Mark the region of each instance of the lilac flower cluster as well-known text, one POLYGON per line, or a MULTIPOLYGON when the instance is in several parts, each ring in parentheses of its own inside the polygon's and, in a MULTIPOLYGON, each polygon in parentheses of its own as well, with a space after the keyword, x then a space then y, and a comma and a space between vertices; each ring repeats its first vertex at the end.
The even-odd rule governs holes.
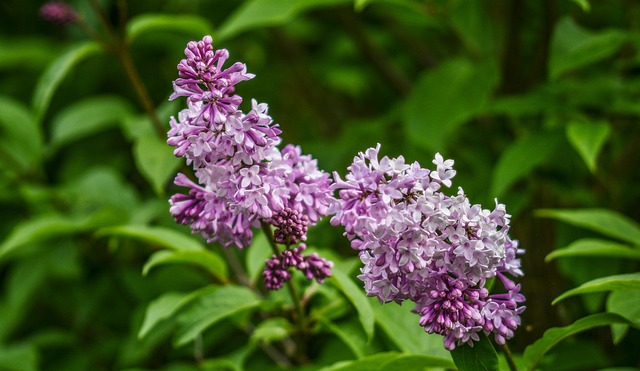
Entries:
POLYGON ((236 83, 254 78, 243 63, 237 62, 228 67, 223 67, 229 56, 226 49, 213 50, 211 36, 205 36, 201 41, 188 43, 185 53, 186 57, 178 65, 179 78, 173 82, 174 92, 170 98, 186 97, 187 108, 180 112, 177 119, 171 117, 167 143, 174 147, 174 155, 185 158, 193 167, 197 182, 190 180, 183 173, 177 176, 175 184, 189 188, 188 194, 177 194, 170 198, 171 212, 177 222, 190 226, 194 233, 200 233, 210 242, 217 242, 226 246, 246 247, 252 242, 252 228, 265 223, 274 223, 280 234, 287 233, 292 243, 302 239, 308 225, 316 224, 321 217, 327 215, 332 193, 329 188, 331 182, 330 175, 318 169, 316 161, 307 155, 302 155, 299 146, 287 145, 281 151, 277 146, 281 141, 279 135, 281 131, 268 114, 268 105, 252 100, 251 110, 246 113, 239 109, 242 98, 234 92, 236 83), (291 233, 282 223, 281 214, 285 211, 296 215, 304 224, 304 232, 291 233))
POLYGON ((56 23, 61 25, 65 25, 74 22, 78 20, 78 14, 71 6, 64 2, 58 1, 52 1, 44 4, 40 9, 39 14, 45 20, 49 22, 56 23))
POLYGON ((279 290, 285 283, 291 279, 291 274, 289 270, 292 267, 297 269, 303 273, 308 280, 314 279, 321 284, 324 279, 330 276, 330 271, 333 266, 332 262, 320 257, 315 253, 308 255, 302 255, 302 251, 306 249, 306 244, 301 244, 297 247, 292 249, 286 249, 281 252, 279 256, 274 254, 271 259, 267 260, 263 275, 266 288, 270 290, 279 290))
POLYGON ((520 315, 525 308, 518 304, 525 300, 518 286, 504 275, 522 276, 518 255, 523 253, 517 242, 509 237, 509 218, 504 205, 496 203, 494 210, 487 210, 478 205, 472 205, 460 187, 456 196, 448 196, 441 192, 441 186, 450 187, 455 173, 452 160, 445 160, 437 153, 433 162, 436 166, 435 170, 423 169, 419 163, 405 164, 404 157, 379 159, 379 145, 355 156, 344 181, 336 173, 332 189, 338 191, 339 197, 330 207, 331 225, 342 225, 353 249, 359 250, 359 256, 364 265, 359 276, 369 296, 377 296, 382 303, 410 300, 416 302, 416 312, 421 316, 419 322, 427 332, 443 335, 447 350, 465 343, 472 344, 479 339, 479 333, 493 334, 497 342, 502 344, 511 337, 520 323, 520 315), (490 295, 485 286, 487 280, 497 276, 507 292, 490 295))

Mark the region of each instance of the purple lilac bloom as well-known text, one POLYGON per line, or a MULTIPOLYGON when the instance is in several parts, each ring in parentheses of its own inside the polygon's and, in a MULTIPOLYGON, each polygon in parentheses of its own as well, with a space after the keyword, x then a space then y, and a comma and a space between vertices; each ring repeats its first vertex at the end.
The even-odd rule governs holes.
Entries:
POLYGON ((423 169, 419 163, 406 164, 404 158, 379 157, 380 144, 355 157, 344 180, 334 173, 335 182, 331 188, 338 192, 338 197, 330 206, 331 224, 344 226, 345 233, 364 265, 358 278, 362 280, 367 294, 376 297, 383 303, 409 300, 416 303, 416 312, 421 315, 419 323, 427 332, 443 334, 447 350, 465 343, 472 344, 479 339, 478 332, 493 333, 497 342, 502 343, 513 336, 513 332, 520 322, 524 298, 519 292, 520 286, 513 283, 503 274, 522 275, 518 255, 524 252, 508 235, 510 218, 503 205, 496 202, 495 210, 487 210, 476 204, 471 204, 461 187, 453 197, 441 192, 442 186, 450 187, 456 173, 453 169, 453 160, 446 160, 438 153, 433 160, 436 170, 423 169), (487 279, 498 276, 508 293, 490 295, 484 287, 487 279))
MULTIPOLYGON (((178 223, 189 225, 193 233, 199 233, 210 242, 243 248, 251 244, 253 236, 252 229, 268 223, 274 226, 276 243, 295 244, 305 240, 308 226, 316 224, 326 214, 332 199, 330 175, 318 169, 316 161, 310 156, 302 154, 300 147, 289 145, 279 149, 281 131, 268 114, 268 105, 251 99, 251 109, 245 113, 240 108, 243 99, 235 93, 235 84, 255 77, 247 72, 245 64, 238 62, 225 66, 230 54, 224 49, 214 50, 211 36, 205 36, 202 40, 189 42, 185 51, 185 57, 177 66, 179 76, 173 83, 174 91, 169 100, 186 97, 186 108, 170 119, 167 143, 174 147, 174 155, 185 159, 194 169, 195 182, 180 173, 174 183, 188 189, 188 194, 176 194, 170 198, 170 212, 178 223)), ((315 255, 301 256, 304 244, 294 249, 285 249, 282 254, 267 261, 264 276, 267 288, 278 289, 290 278, 289 267, 302 270, 306 277, 321 281, 329 275, 332 263, 315 255)))
POLYGON ((40 8, 40 15, 44 20, 55 23, 63 25, 69 24, 74 22, 78 20, 78 14, 71 6, 64 2, 57 1, 53 1, 45 4, 40 8))
POLYGON ((301 271, 308 280, 314 279, 321 284, 325 278, 330 277, 330 270, 333 266, 333 263, 323 258, 319 257, 317 253, 309 255, 301 255, 306 248, 306 244, 301 244, 297 247, 292 249, 285 249, 278 255, 273 255, 271 259, 267 260, 263 274, 266 288, 270 290, 278 290, 292 277, 289 269, 293 267, 301 271))

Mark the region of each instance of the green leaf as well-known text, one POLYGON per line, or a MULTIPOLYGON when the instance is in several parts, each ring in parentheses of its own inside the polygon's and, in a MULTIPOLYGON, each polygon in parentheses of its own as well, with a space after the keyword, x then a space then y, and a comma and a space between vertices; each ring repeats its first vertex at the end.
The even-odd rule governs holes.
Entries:
MULTIPOLYGON (((640 290, 622 290, 620 291, 612 291, 608 296, 606 306, 608 313, 615 313, 625 318, 635 327, 640 329, 640 304, 640 290)), ((613 324, 611 327, 614 344, 618 344, 622 341, 628 330, 629 326, 628 324, 613 324)))
POLYGON ((212 293, 199 298, 197 302, 181 315, 179 319, 180 325, 174 342, 175 346, 181 346, 193 340, 204 331, 219 321, 236 314, 259 306, 261 302, 253 292, 247 288, 236 286, 224 286, 212 293))
POLYGON ((109 128, 117 126, 117 123, 132 112, 132 108, 130 104, 122 98, 115 96, 101 96, 99 97, 93 97, 82 100, 68 107, 57 115, 53 120, 52 125, 51 144, 56 148, 73 141, 96 133, 109 128))
POLYGON ((35 371, 39 369, 38 364, 39 356, 36 347, 30 344, 19 344, 21 345, 4 346, 0 346, 0 369, 7 371, 35 371))
POLYGON ((9 38, 0 38, 0 69, 18 68, 23 69, 27 68, 37 70, 42 68, 48 64, 55 56, 56 45, 52 43, 52 39, 26 37, 22 37, 17 35, 7 35, 9 38))
POLYGON ((313 8, 326 7, 344 4, 348 4, 353 0, 252 0, 243 3, 221 26, 218 35, 218 40, 220 41, 228 39, 242 32, 256 28, 274 26, 285 24, 292 20, 298 15, 313 8))
POLYGON ((195 265, 203 268, 223 283, 228 281, 228 274, 227 267, 223 259, 219 256, 211 251, 202 249, 204 250, 175 250, 171 251, 165 250, 155 252, 147 261, 143 268, 143 275, 146 276, 151 269, 159 265, 178 263, 186 263, 195 265))
POLYGON ((96 236, 100 237, 105 236, 119 236, 133 238, 152 244, 161 246, 170 249, 178 251, 183 250, 205 250, 204 245, 194 238, 188 235, 166 227, 138 225, 123 225, 112 227, 102 228, 96 232, 96 236))
POLYGON ((373 337, 375 318, 371 305, 362 288, 358 287, 349 277, 336 266, 332 271, 332 276, 330 280, 336 287, 342 291, 347 298, 354 306, 358 313, 359 320, 369 340, 373 337))
POLYGON ((157 195, 163 195, 166 186, 170 179, 175 177, 177 169, 181 163, 181 159, 175 157, 170 147, 162 140, 155 135, 148 135, 136 138, 133 150, 134 159, 137 167, 150 184, 157 195))
POLYGON ((247 274, 253 284, 259 280, 264 269, 266 260, 270 258, 273 253, 265 233, 261 232, 257 232, 255 235, 250 249, 247 249, 246 262, 247 270, 247 274))
POLYGON ((74 67, 77 64, 84 59, 102 50, 97 42, 86 42, 72 47, 52 62, 44 73, 40 77, 34 91, 32 102, 36 118, 36 122, 40 122, 44 116, 55 91, 66 76, 74 67))
POLYGON ((219 287, 211 285, 188 293, 180 293, 172 292, 166 293, 154 300, 148 305, 142 325, 138 333, 138 338, 141 339, 145 337, 150 331, 162 321, 175 315, 180 309, 202 296, 208 295, 216 291, 219 287))
POLYGON ((293 325, 284 318, 280 317, 276 317, 265 320, 258 324, 251 335, 251 342, 254 343, 261 343, 259 342, 270 343, 282 340, 290 336, 293 331, 293 325))
POLYGON ((605 209, 541 209, 536 211, 535 216, 552 218, 576 226, 586 228, 600 233, 604 235, 632 243, 632 244, 640 248, 640 227, 637 223, 623 215, 611 210, 605 209))
POLYGON ((199 37, 212 34, 213 28, 207 19, 199 16, 183 14, 184 15, 174 14, 151 14, 147 13, 132 18, 127 24, 127 29, 126 34, 130 42, 136 40, 139 36, 149 32, 162 31, 179 32, 199 37))
POLYGON ((465 59, 454 59, 443 63, 438 67, 423 74, 418 80, 413 90, 408 98, 403 117, 405 131, 414 143, 430 151, 443 151, 450 137, 457 128, 469 120, 476 114, 483 110, 499 80, 498 70, 496 64, 487 62, 480 65, 475 64, 465 59))
POLYGON ((565 298, 581 294, 615 290, 635 290, 640 289, 640 273, 630 273, 628 274, 623 274, 604 277, 589 281, 581 285, 562 294, 552 301, 552 305, 554 305, 565 298))
POLYGON ((562 143, 562 137, 560 133, 552 132, 542 132, 544 133, 535 134, 524 137, 507 147, 501 156, 493 172, 491 194, 495 197, 500 197, 506 192, 513 183, 527 175, 536 168, 546 162, 562 143))
POLYGON ((338 324, 333 323, 330 319, 323 317, 321 319, 322 324, 326 326, 329 330, 340 338, 352 351, 358 359, 362 358, 371 353, 371 348, 367 346, 367 337, 363 330, 361 325, 357 324, 353 321, 344 321, 338 324))
POLYGON ((602 147, 610 135, 610 128, 609 123, 605 121, 597 122, 581 122, 573 121, 567 127, 566 135, 569 141, 574 148, 580 155, 590 171, 596 173, 596 161, 602 147))
POLYGON ((526 348, 523 355, 524 360, 527 370, 534 370, 545 354, 559 342, 568 337, 577 333, 588 330, 595 327, 608 325, 616 323, 628 323, 625 319, 615 314, 607 313, 598 313, 579 319, 572 324, 564 327, 559 327, 548 329, 541 338, 526 348))
POLYGON ((25 171, 34 166, 41 161, 43 150, 43 136, 40 128, 36 123, 34 118, 29 109, 20 102, 14 100, 8 97, 0 96, 0 162, 3 162, 7 168, 16 171, 20 170, 25 171), (10 159, 3 157, 8 155, 10 159), (20 169, 16 168, 17 164, 20 169))
POLYGON ((574 70, 581 68, 610 57, 620 49, 626 39, 626 34, 618 30, 607 30, 599 32, 592 32, 585 29, 576 24, 572 17, 565 17, 557 23, 552 39, 549 61, 549 72, 551 80, 555 80, 565 73, 574 70))
POLYGON ((548 261, 561 257, 599 257, 622 258, 627 259, 640 260, 640 250, 608 240, 585 238, 573 242, 567 247, 555 250, 546 256, 545 260, 548 261))
POLYGON ((498 370, 498 356, 490 340, 485 335, 481 335, 479 341, 472 346, 466 345, 458 346, 451 351, 451 354, 454 362, 460 371, 485 371, 498 370))
POLYGON ((46 240, 56 237, 69 235, 88 230, 92 227, 92 220, 87 218, 75 219, 58 215, 44 215, 20 223, 14 228, 0 246, 0 259, 15 249, 27 244, 46 240))
POLYGON ((401 306, 394 303, 385 304, 373 305, 376 321, 386 335, 398 348, 404 352, 415 354, 428 354, 449 360, 451 363, 451 353, 444 348, 442 336, 437 334, 427 334, 419 324, 419 317, 416 313, 412 313, 407 304, 401 306))
POLYGON ((578 5, 584 12, 589 12, 591 8, 588 0, 569 0, 571 1, 578 5))
POLYGON ((321 371, 393 371, 397 370, 410 371, 422 371, 426 368, 442 368, 453 369, 455 366, 452 361, 428 355, 424 355, 404 354, 396 352, 386 352, 372 355, 353 361, 342 361, 330 366, 321 369, 321 371))

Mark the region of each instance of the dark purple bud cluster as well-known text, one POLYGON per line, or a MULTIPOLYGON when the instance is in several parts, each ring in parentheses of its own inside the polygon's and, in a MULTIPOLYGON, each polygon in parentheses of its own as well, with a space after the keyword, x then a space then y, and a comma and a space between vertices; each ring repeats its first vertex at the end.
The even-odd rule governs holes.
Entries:
POLYGON ((332 262, 322 258, 315 253, 308 255, 302 255, 302 251, 306 249, 306 244, 300 244, 297 248, 283 250, 279 256, 274 254, 271 259, 267 260, 263 274, 266 288, 270 290, 279 290, 285 283, 291 279, 291 275, 289 268, 295 268, 301 271, 309 280, 316 279, 317 282, 322 283, 324 279, 331 275, 330 271, 333 266, 332 262))
POLYGON ((306 241, 306 235, 308 228, 308 217, 297 211, 287 208, 274 214, 271 220, 271 224, 275 227, 274 234, 274 240, 276 243, 287 244, 295 244, 301 241, 306 241))

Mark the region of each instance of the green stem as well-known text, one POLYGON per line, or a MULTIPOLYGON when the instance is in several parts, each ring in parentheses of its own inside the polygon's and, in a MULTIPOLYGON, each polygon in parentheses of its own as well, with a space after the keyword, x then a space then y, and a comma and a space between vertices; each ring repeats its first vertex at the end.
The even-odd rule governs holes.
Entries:
POLYGON ((510 350, 507 343, 505 341, 505 343, 502 347, 504 354, 508 364, 511 371, 516 371, 518 370, 510 350))

